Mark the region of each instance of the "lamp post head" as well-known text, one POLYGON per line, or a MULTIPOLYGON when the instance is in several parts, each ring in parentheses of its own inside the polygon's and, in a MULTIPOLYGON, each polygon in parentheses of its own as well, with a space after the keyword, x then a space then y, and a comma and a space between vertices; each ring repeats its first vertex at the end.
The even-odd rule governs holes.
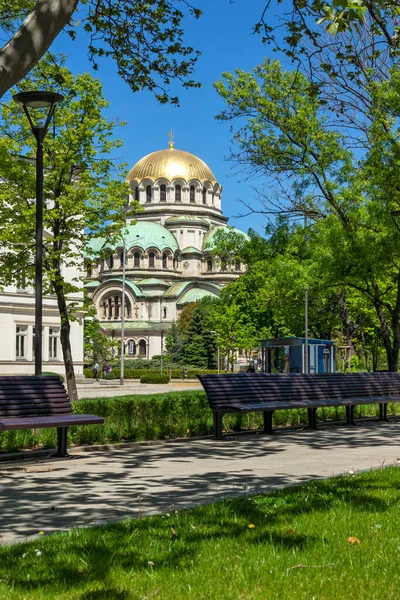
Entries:
POLYGON ((26 92, 20 92, 13 96, 14 101, 20 104, 29 108, 47 108, 55 105, 60 103, 64 98, 64 96, 58 93, 45 91, 28 91, 26 92))
POLYGON ((28 120, 32 131, 38 143, 42 142, 45 136, 52 117, 53 117, 55 106, 61 102, 64 98, 64 96, 55 92, 43 91, 29 91, 25 92, 20 92, 13 96, 14 101, 21 104, 28 120), (44 125, 35 125, 30 111, 36 109, 47 109, 47 115, 44 125))

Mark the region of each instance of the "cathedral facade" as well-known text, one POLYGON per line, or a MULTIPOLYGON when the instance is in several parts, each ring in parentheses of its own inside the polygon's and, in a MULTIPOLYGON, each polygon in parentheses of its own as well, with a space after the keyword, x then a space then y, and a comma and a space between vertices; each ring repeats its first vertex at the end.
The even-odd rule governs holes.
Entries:
MULTIPOLYGON (((226 227, 228 219, 222 214, 221 195, 222 189, 210 168, 199 158, 188 152, 176 149, 171 140, 167 149, 154 152, 144 157, 132 167, 127 178, 130 190, 130 202, 136 200, 143 208, 143 212, 127 216, 127 226, 125 232, 125 294, 124 353, 129 358, 149 358, 162 352, 165 336, 186 305, 207 296, 218 297, 223 286, 239 277, 246 267, 238 261, 220 260, 212 254, 214 234, 219 230, 226 227)), ((102 330, 116 340, 121 338, 122 322, 123 244, 113 248, 104 238, 91 241, 90 255, 99 257, 88 262, 85 286, 95 305, 102 330)))

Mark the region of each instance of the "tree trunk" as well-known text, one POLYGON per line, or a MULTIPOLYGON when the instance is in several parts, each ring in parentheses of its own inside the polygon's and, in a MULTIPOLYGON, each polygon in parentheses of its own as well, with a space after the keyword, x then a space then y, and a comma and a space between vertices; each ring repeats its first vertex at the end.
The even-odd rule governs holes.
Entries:
MULTIPOLYGON (((392 344, 392 342, 387 321, 384 314, 383 307, 381 303, 378 298, 375 298, 374 303, 375 308, 379 319, 381 332, 386 353, 388 365, 388 370, 392 372, 397 372, 398 368, 399 352, 399 340, 394 339, 392 344)), ((396 337, 396 328, 393 332, 394 338, 396 337)))
POLYGON ((38 62, 48 49, 56 37, 69 22, 79 0, 37 0, 33 9, 16 33, 0 51, 0 97, 23 78, 38 62))
POLYGON ((337 297, 338 304, 339 310, 339 314, 344 332, 344 336, 346 341, 346 345, 350 347, 350 358, 355 354, 355 348, 353 340, 356 335, 359 325, 353 321, 351 317, 347 306, 346 297, 346 292, 342 291, 337 297))
POLYGON ((62 347, 68 393, 71 401, 76 401, 78 398, 71 348, 70 339, 70 323, 67 303, 62 286, 54 282, 53 284, 55 289, 61 322, 60 338, 62 347))

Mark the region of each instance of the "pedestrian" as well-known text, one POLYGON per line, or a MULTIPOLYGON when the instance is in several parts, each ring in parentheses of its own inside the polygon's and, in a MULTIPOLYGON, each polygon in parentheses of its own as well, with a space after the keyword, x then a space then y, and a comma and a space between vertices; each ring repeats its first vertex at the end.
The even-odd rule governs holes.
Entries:
POLYGON ((247 368, 247 373, 255 373, 255 368, 253 364, 249 365, 248 370, 247 368))
POLYGON ((96 362, 93 367, 93 371, 96 381, 99 381, 99 370, 100 368, 98 363, 96 362))

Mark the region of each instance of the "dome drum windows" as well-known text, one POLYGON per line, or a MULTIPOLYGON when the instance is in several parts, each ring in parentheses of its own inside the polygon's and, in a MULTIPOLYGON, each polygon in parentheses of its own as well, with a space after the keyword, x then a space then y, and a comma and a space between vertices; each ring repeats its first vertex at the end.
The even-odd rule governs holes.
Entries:
POLYGON ((134 252, 133 257, 133 264, 134 268, 140 268, 140 253, 138 252, 134 252))
POLYGON ((155 254, 154 252, 150 252, 148 255, 148 264, 149 268, 155 268, 155 254))
POLYGON ((208 259, 207 260, 207 271, 209 272, 213 271, 213 262, 211 258, 210 258, 208 259))
POLYGON ((160 202, 166 202, 167 198, 167 188, 165 184, 162 184, 160 187, 160 202))
POLYGON ((151 203, 152 201, 152 187, 151 185, 147 185, 146 188, 146 203, 151 203))
POLYGON ((189 195, 190 203, 195 203, 196 201, 196 197, 195 199, 196 193, 196 189, 194 185, 191 185, 189 195))
POLYGON ((179 184, 178 183, 175 187, 175 202, 182 202, 182 186, 179 184))

